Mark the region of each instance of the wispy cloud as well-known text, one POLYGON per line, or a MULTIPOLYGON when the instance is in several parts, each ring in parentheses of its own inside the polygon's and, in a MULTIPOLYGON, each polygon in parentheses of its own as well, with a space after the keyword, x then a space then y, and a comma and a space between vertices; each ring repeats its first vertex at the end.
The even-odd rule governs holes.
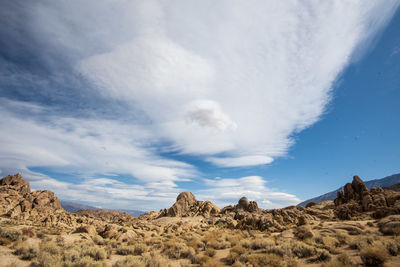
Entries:
MULTIPOLYGON (((1 99, 0 126, 7 131, 0 131, 0 167, 4 174, 13 170, 23 170, 37 186, 45 185, 45 180, 61 193, 64 187, 73 192, 89 192, 88 184, 96 182, 98 191, 113 199, 149 199, 153 195, 170 199, 171 193, 186 189, 177 187, 178 181, 199 180, 204 176, 201 169, 185 162, 168 158, 164 152, 194 156, 219 168, 252 166, 272 163, 274 159, 285 155, 294 141, 293 136, 319 120, 331 98, 332 85, 351 60, 361 55, 397 9, 399 1, 322 1, 317 2, 287 1, 176 1, 172 4, 161 1, 70 1, 58 2, 44 0, 35 2, 15 1, 4 3, 0 13, 0 94, 1 99), (63 182, 28 169, 37 166, 85 177, 84 181, 76 184, 63 182), (117 184, 117 180, 98 180, 111 175, 129 175, 133 183, 117 184)), ((237 180, 240 184, 233 187, 219 186, 220 181, 207 181, 203 197, 235 190, 237 197, 243 193, 252 194, 268 208, 299 201, 295 196, 270 190, 260 176, 252 178, 224 179, 225 184, 237 180), (238 190, 247 182, 260 183, 246 191, 238 190)))

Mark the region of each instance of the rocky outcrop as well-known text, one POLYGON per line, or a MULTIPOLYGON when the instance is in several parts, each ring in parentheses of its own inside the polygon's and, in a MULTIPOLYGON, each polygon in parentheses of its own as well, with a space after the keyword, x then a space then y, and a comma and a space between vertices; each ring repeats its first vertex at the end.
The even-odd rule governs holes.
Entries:
POLYGON ((12 218, 17 221, 21 221, 25 224, 29 224, 49 226, 74 227, 79 224, 85 223, 89 223, 93 224, 93 221, 86 218, 82 218, 69 213, 62 209, 58 198, 54 194, 53 192, 46 190, 39 190, 32 192, 30 190, 29 182, 23 179, 21 174, 14 175, 9 175, 1 179, 0 180, 0 215, 6 216, 12 218))
POLYGON ((88 217, 89 218, 101 220, 105 222, 120 222, 120 223, 124 222, 128 222, 134 220, 135 218, 129 214, 125 212, 122 212, 114 210, 109 210, 100 209, 96 210, 80 210, 74 213, 80 216, 88 217))
POLYGON ((340 219, 350 219, 365 215, 371 215, 376 218, 380 218, 392 214, 400 213, 400 205, 396 208, 396 203, 400 198, 400 193, 393 191, 380 188, 372 188, 370 191, 360 177, 354 175, 352 183, 348 183, 344 186, 344 190, 337 193, 337 197, 334 201, 335 205, 335 214, 340 219))
POLYGON ((315 208, 306 208, 299 206, 292 206, 281 209, 266 210, 260 209, 255 201, 248 201, 247 197, 242 197, 236 206, 228 206, 222 209, 220 213, 219 218, 215 218, 213 223, 226 225, 227 227, 245 230, 246 229, 252 229, 276 231, 281 231, 289 227, 304 225, 312 221, 324 219, 329 219, 333 217, 333 213, 331 209, 326 209, 326 205, 315 206, 315 208))
POLYGON ((160 211, 159 217, 169 216, 172 217, 178 217, 199 216, 208 217, 216 215, 220 212, 220 209, 210 201, 197 201, 195 197, 192 193, 188 192, 184 192, 179 194, 176 201, 171 208, 160 211))

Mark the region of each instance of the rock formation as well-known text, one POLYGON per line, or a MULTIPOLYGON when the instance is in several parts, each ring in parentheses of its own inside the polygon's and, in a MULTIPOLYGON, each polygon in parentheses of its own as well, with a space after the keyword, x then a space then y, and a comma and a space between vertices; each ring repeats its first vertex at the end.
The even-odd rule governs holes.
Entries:
POLYGON ((195 197, 192 193, 188 192, 181 192, 178 196, 176 201, 171 208, 162 210, 159 215, 159 217, 169 216, 172 217, 179 217, 198 216, 209 217, 218 214, 220 211, 220 209, 210 201, 197 201, 195 197))
POLYGON ((92 222, 92 221, 85 218, 81 218, 69 213, 62 209, 58 198, 54 196, 53 192, 46 190, 39 190, 32 192, 30 190, 29 182, 23 179, 21 174, 17 174, 15 175, 9 175, 1 179, 0 180, 0 191, 1 195, 0 202, 0 215, 6 216, 14 219, 18 221, 24 221, 25 223, 43 225, 52 225, 73 227, 79 223, 92 222))
POLYGON ((392 214, 399 213, 400 209, 400 193, 393 191, 380 188, 373 188, 369 191, 368 189, 360 177, 354 175, 352 183, 348 183, 344 186, 344 190, 337 193, 337 197, 334 201, 335 205, 335 214, 340 219, 350 219, 362 215, 365 211, 367 215, 372 214, 373 217, 380 218, 392 214))

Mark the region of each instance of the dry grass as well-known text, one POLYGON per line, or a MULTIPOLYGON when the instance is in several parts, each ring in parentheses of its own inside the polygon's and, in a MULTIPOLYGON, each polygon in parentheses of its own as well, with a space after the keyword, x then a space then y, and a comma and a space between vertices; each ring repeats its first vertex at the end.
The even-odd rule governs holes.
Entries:
POLYGON ((389 258, 390 257, 387 251, 384 247, 378 246, 368 246, 360 250, 360 255, 363 262, 366 266, 383 266, 383 265, 389 258))
POLYGON ((253 265, 254 266, 264 266, 277 267, 281 267, 282 265, 282 258, 279 256, 275 254, 251 254, 253 255, 249 255, 248 258, 249 263, 253 265))

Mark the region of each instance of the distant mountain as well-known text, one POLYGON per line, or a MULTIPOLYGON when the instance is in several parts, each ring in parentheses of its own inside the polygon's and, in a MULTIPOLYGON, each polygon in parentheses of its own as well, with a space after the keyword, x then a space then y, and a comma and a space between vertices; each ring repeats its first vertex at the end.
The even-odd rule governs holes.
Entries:
POLYGON ((99 208, 97 208, 92 206, 81 204, 61 200, 60 203, 63 209, 71 213, 78 212, 76 211, 83 210, 94 210, 99 208))
MULTIPOLYGON (((399 174, 395 174, 381 179, 377 179, 368 181, 365 182, 365 184, 368 188, 369 189, 374 188, 387 187, 400 183, 400 172, 399 174)), ((335 190, 327 193, 311 199, 305 201, 298 204, 300 206, 304 206, 308 203, 312 201, 315 202, 319 202, 329 200, 333 200, 337 197, 337 192, 343 190, 343 186, 335 190)))
MULTIPOLYGON (((74 213, 80 210, 95 210, 100 209, 92 206, 77 203, 66 201, 61 200, 60 203, 62 207, 65 210, 69 212, 74 213)), ((137 217, 145 213, 144 211, 133 210, 125 209, 118 209, 117 211, 125 212, 135 217, 137 217)))

